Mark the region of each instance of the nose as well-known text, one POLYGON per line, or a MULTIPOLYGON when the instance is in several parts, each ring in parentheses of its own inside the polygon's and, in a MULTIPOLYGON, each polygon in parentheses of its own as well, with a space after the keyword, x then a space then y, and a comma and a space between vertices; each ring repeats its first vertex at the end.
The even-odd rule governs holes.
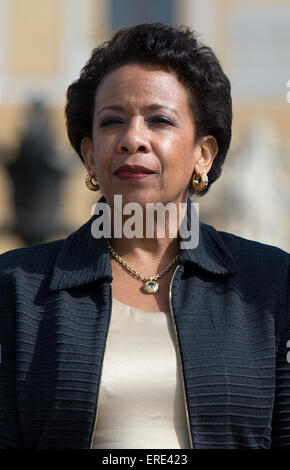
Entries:
POLYGON ((139 152, 146 153, 150 152, 151 148, 150 142, 147 133, 146 135, 146 130, 140 121, 141 120, 135 120, 130 123, 126 128, 118 143, 118 152, 123 153, 125 152, 134 154, 139 152))

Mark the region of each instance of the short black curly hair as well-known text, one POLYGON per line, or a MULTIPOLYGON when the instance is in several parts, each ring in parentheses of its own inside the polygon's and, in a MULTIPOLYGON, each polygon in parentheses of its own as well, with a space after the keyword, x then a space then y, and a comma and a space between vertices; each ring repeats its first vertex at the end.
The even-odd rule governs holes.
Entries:
MULTIPOLYGON (((119 67, 129 63, 157 65, 162 69, 174 72, 179 80, 189 90, 190 104, 194 118, 196 129, 196 139, 204 135, 212 135, 217 139, 218 151, 208 175, 209 182, 207 188, 197 194, 202 195, 208 191, 212 183, 218 179, 231 141, 232 111, 231 86, 229 78, 225 74, 213 50, 199 41, 196 33, 186 26, 174 27, 160 23, 148 23, 122 29, 115 33, 112 39, 102 44, 93 50, 90 58, 81 71, 79 78, 70 85, 67 91, 67 100, 65 110, 66 123, 69 140, 84 163, 81 153, 81 141, 86 136, 92 137, 92 128, 95 93, 102 79, 109 73, 119 67)), ((192 188, 191 195, 196 192, 192 188)))

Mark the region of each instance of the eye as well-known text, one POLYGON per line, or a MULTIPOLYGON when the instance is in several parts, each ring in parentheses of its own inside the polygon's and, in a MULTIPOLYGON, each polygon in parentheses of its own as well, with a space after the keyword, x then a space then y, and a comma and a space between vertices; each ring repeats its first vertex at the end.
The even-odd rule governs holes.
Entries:
POLYGON ((168 118, 164 116, 155 116, 149 120, 151 121, 149 122, 153 122, 155 123, 165 125, 169 125, 173 126, 175 125, 173 121, 172 121, 168 118))
POLYGON ((109 117, 111 118, 106 118, 100 122, 100 127, 103 127, 116 124, 119 124, 123 122, 120 118, 113 118, 109 117))

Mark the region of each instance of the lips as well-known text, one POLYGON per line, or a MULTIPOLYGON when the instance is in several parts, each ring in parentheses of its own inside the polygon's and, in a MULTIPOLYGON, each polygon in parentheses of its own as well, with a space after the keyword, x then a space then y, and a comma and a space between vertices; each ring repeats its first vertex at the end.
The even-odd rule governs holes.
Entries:
POLYGON ((121 178, 142 178, 155 173, 154 171, 146 167, 138 165, 122 165, 115 171, 115 175, 116 175, 121 178))

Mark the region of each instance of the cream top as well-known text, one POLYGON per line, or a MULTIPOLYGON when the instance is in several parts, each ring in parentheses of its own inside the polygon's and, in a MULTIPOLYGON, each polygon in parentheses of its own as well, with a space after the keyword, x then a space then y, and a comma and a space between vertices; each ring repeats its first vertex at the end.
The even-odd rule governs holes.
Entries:
POLYGON ((161 449, 169 449, 190 448, 185 409, 184 395, 177 348, 171 315, 169 313, 145 311, 131 307, 113 299, 112 313, 105 351, 99 395, 96 427, 92 448, 109 449, 161 449))

